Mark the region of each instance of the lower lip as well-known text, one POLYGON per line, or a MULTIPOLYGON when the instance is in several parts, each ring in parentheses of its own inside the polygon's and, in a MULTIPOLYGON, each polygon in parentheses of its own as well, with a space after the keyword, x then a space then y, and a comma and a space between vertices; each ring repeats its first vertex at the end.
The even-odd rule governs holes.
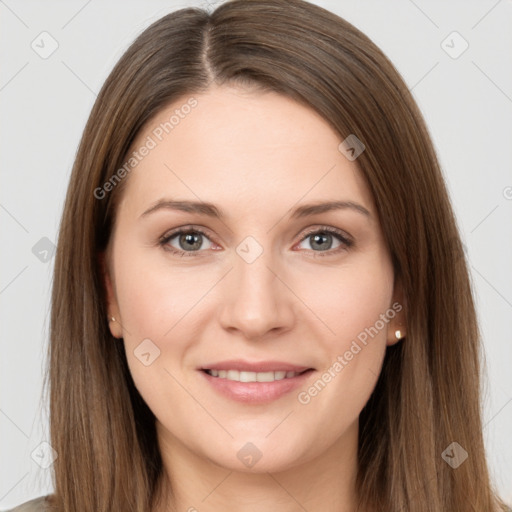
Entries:
POLYGON ((248 382, 248 383, 229 380, 225 378, 214 377, 201 370, 200 372, 206 380, 216 391, 233 400, 240 402, 254 404, 263 404, 271 402, 300 387, 310 376, 314 370, 309 370, 297 376, 291 378, 287 378, 271 382, 248 382))

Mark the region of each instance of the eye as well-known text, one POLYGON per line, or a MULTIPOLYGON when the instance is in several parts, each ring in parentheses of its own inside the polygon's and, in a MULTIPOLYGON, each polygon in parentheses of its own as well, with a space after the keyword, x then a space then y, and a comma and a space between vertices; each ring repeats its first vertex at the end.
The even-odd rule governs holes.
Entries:
POLYGON ((212 242, 204 232, 197 228, 190 228, 181 228, 165 235, 160 239, 159 244, 172 253, 183 256, 192 256, 196 253, 204 249, 212 249, 212 242), (210 245, 204 243, 208 241, 210 245))
POLYGON ((310 231, 303 237, 300 243, 302 243, 309 240, 310 249, 316 253, 328 253, 326 254, 314 254, 314 256, 320 256, 336 254, 342 250, 345 250, 353 245, 353 241, 348 238, 342 231, 331 227, 324 226, 310 231), (333 243, 336 244, 333 250, 333 243))
MULTIPOLYGON (((159 241, 159 245, 173 254, 181 256, 198 256, 206 249, 211 249, 216 250, 213 243, 204 231, 196 227, 189 226, 184 228, 179 228, 162 236, 159 241)), ((349 248, 353 245, 353 241, 340 230, 332 227, 325 226, 321 226, 307 232, 300 241, 299 245, 309 240, 310 249, 314 256, 326 256, 336 254, 349 248)))

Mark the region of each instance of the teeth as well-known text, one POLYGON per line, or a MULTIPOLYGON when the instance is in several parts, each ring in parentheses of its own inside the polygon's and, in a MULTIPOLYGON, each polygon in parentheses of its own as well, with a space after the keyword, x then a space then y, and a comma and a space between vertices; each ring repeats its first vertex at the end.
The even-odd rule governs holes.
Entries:
POLYGON ((212 376, 240 382, 272 382, 277 380, 281 380, 294 377, 300 374, 299 372, 288 371, 262 372, 255 372, 232 370, 206 370, 212 376))
POLYGON ((238 371, 234 370, 228 370, 227 373, 226 378, 229 380, 240 380, 240 376, 238 371))

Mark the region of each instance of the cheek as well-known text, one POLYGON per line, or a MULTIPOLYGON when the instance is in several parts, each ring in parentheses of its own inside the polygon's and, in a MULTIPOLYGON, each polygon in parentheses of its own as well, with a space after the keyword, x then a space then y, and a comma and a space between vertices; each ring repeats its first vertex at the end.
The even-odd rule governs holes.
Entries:
POLYGON ((119 306, 127 333, 124 339, 132 343, 145 338, 154 339, 156 343, 161 342, 170 335, 170 331, 188 319, 187 315, 195 305, 199 302, 211 285, 214 278, 198 274, 196 270, 173 266, 163 256, 155 257, 156 249, 150 249, 137 250, 129 252, 120 247, 118 252, 130 255, 126 258, 119 257, 116 266, 116 283, 119 306))
POLYGON ((335 270, 330 268, 317 273, 314 280, 315 286, 302 287, 305 301, 322 321, 314 320, 320 327, 318 331, 324 333, 318 338, 324 355, 324 365, 320 370, 317 381, 307 389, 303 389, 298 401, 314 416, 327 414, 340 420, 332 424, 342 425, 350 419, 355 420, 367 401, 373 390, 380 372, 386 348, 388 322, 394 315, 391 305, 393 292, 393 271, 386 257, 376 253, 367 257, 362 257, 353 264, 342 265, 335 270))
MULTIPOLYGON (((304 301, 317 316, 323 326, 323 339, 328 346, 337 351, 347 349, 351 341, 376 324, 381 314, 385 314, 391 305, 393 290, 393 271, 386 256, 377 251, 353 259, 345 264, 341 264, 337 267, 326 267, 309 274, 308 279, 300 278, 302 282, 300 288, 304 301)), ((379 321, 379 339, 385 339, 387 324, 383 325, 379 321)))
POLYGON ((114 251, 115 263, 116 292, 123 325, 125 350, 129 367, 136 386, 150 407, 157 410, 159 397, 173 388, 174 384, 169 372, 173 375, 183 367, 186 355, 202 337, 200 331, 206 318, 211 318, 211 311, 205 300, 207 293, 219 279, 214 272, 191 266, 173 264, 155 248, 138 248, 136 242, 130 242, 128 237, 119 238, 126 241, 118 245, 114 251))

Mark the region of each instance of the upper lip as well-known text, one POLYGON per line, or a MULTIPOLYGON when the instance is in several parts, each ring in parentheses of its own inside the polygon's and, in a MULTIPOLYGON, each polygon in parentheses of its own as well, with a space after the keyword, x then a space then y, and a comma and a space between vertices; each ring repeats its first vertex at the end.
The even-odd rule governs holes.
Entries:
POLYGON ((204 370, 233 370, 254 372, 291 371, 299 373, 312 368, 307 366, 301 366, 279 361, 269 361, 251 362, 240 360, 229 360, 215 363, 213 363, 204 366, 199 369, 204 370))

